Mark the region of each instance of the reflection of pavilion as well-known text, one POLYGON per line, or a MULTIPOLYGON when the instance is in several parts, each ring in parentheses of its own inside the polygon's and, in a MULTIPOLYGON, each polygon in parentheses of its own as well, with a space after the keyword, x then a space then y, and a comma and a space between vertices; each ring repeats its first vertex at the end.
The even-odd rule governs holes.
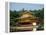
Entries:
MULTIPOLYGON (((19 14, 22 15, 18 18, 15 18, 19 20, 18 21, 16 24, 16 29, 21 30, 34 30, 33 26, 36 26, 38 24, 38 20, 37 17, 33 16, 34 15, 30 12, 24 12, 19 14)), ((35 29, 36 31, 36 28, 35 29)))

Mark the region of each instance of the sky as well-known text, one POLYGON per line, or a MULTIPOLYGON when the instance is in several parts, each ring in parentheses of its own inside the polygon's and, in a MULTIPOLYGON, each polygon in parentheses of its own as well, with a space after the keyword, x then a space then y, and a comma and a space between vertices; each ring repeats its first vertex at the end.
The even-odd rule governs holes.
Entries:
POLYGON ((12 3, 14 2, 10 3, 10 10, 17 10, 18 11, 23 9, 24 8, 26 10, 36 10, 44 8, 44 5, 42 4, 38 4, 26 3, 12 3))

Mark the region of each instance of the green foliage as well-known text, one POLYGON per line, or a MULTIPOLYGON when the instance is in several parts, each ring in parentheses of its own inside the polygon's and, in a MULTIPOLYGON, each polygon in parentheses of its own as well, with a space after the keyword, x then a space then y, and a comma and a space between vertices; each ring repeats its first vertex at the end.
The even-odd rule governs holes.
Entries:
POLYGON ((40 20, 40 23, 39 26, 37 30, 40 30, 40 29, 43 30, 44 29, 44 8, 40 10, 36 10, 34 12, 36 12, 34 15, 35 15, 36 17, 39 17, 40 20), (36 11, 37 11, 37 12, 36 11))
POLYGON ((35 16, 37 17, 41 17, 39 18, 42 19, 44 18, 44 9, 40 9, 42 10, 38 10, 36 14, 35 12, 35 16))
POLYGON ((10 9, 10 26, 16 26, 15 22, 16 24, 16 18, 19 17, 18 11, 17 13, 15 9, 15 11, 11 11, 10 9))

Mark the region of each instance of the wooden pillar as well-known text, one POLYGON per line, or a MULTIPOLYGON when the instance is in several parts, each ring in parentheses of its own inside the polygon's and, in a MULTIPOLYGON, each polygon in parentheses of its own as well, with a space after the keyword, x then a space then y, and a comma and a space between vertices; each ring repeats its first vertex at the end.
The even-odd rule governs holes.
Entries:
POLYGON ((36 31, 36 22, 33 22, 33 31, 36 31))

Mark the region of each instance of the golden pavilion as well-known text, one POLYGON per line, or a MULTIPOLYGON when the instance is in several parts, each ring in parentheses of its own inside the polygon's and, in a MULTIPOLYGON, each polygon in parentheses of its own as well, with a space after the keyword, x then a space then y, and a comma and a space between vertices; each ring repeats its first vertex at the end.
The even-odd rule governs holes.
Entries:
POLYGON ((31 30, 36 30, 36 27, 39 23, 38 17, 35 16, 31 13, 33 12, 25 11, 26 12, 22 12, 21 11, 20 16, 21 17, 15 18, 19 20, 16 22, 16 29, 19 30, 25 30, 23 31, 27 30, 26 31, 28 30, 33 31, 31 30))

